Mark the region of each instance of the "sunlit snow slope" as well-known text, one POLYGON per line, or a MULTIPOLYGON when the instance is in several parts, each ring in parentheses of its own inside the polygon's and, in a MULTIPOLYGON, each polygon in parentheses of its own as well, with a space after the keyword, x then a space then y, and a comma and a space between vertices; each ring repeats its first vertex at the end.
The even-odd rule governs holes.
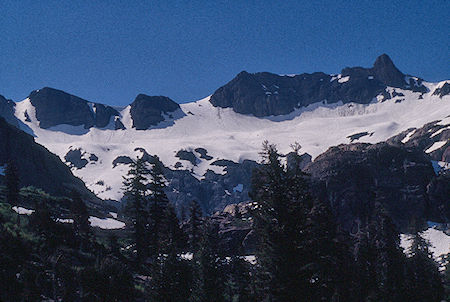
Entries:
POLYGON ((411 128, 418 128, 428 122, 440 120, 445 124, 450 124, 450 97, 447 95, 441 98, 431 93, 444 83, 424 83, 430 92, 423 94, 395 88, 389 88, 405 95, 383 101, 381 97, 367 105, 353 103, 345 104, 339 103, 335 104, 317 103, 298 110, 288 115, 262 118, 235 113, 232 109, 225 109, 212 106, 208 98, 180 105, 185 115, 178 119, 171 120, 167 119, 161 124, 148 130, 136 130, 132 128, 128 106, 120 111, 121 119, 127 130, 111 130, 108 126, 103 129, 78 127, 62 125, 47 129, 40 128, 30 101, 26 99, 16 105, 16 117, 31 129, 37 141, 59 156, 63 160, 68 151, 80 148, 88 164, 82 169, 73 168, 73 173, 84 181, 90 189, 101 198, 119 200, 122 196, 122 177, 127 171, 128 166, 120 164, 113 168, 113 160, 120 156, 127 156, 134 158, 142 153, 135 148, 143 148, 150 154, 157 154, 165 165, 173 169, 178 161, 177 169, 188 169, 200 180, 208 168, 217 173, 223 173, 223 168, 210 164, 217 159, 227 159, 238 162, 247 159, 258 160, 261 144, 265 139, 276 144, 281 152, 289 152, 292 142, 299 142, 302 146, 302 150, 315 157, 332 146, 350 142, 348 136, 367 131, 370 135, 364 136, 355 141, 374 143, 383 141, 394 135, 411 128), (213 160, 200 159, 195 167, 187 161, 175 157, 176 152, 182 149, 193 151, 197 147, 205 148, 213 160), (97 157, 98 161, 88 160, 92 153, 97 157), (25 119, 25 110, 29 118, 25 119))

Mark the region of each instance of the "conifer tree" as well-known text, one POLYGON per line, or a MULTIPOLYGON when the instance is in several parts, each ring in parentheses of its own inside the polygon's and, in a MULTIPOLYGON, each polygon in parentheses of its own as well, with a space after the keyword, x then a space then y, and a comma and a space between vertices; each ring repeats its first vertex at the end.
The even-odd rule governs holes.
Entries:
POLYGON ((450 301, 450 253, 449 253, 444 257, 443 258, 445 264, 446 262, 443 279, 444 281, 444 286, 446 298, 447 301, 450 301))
POLYGON ((194 271, 194 276, 192 292, 190 299, 193 302, 208 302, 213 301, 220 302, 224 302, 224 282, 222 257, 218 249, 218 233, 217 226, 208 221, 202 228, 202 237, 199 251, 195 254, 193 259, 194 271))
POLYGON ((180 227, 174 208, 169 204, 165 210, 165 221, 166 225, 164 229, 165 231, 162 235, 161 248, 161 252, 154 263, 152 273, 153 288, 155 295, 155 301, 168 302, 187 301, 190 293, 189 289, 191 277, 189 265, 186 260, 182 259, 179 255, 182 246, 185 245, 184 235, 180 227))
POLYGON ((380 203, 368 201, 374 205, 370 206, 373 210, 367 212, 368 217, 363 218, 366 224, 360 228, 356 244, 356 261, 357 269, 355 287, 357 295, 361 297, 365 297, 369 300, 384 301, 405 301, 407 288, 405 284, 406 264, 406 258, 400 246, 399 234, 394 223, 380 203))
POLYGON ((280 156, 275 146, 264 142, 262 156, 262 167, 254 173, 252 198, 257 204, 257 208, 254 214, 254 230, 259 240, 259 246, 257 250, 257 258, 259 269, 258 280, 259 300, 278 301, 309 301, 309 296, 311 271, 310 266, 311 252, 306 245, 306 216, 309 206, 312 202, 304 175, 298 167, 288 171, 280 162, 280 156))
POLYGON ((165 192, 166 182, 163 171, 163 164, 156 155, 152 162, 152 167, 149 174, 150 175, 149 190, 150 192, 149 197, 150 223, 151 237, 150 241, 151 255, 157 258, 161 251, 161 245, 163 238, 162 234, 165 233, 167 208, 169 204, 169 200, 165 192))
POLYGON ((73 228, 75 235, 80 241, 80 249, 83 249, 84 244, 88 243, 91 233, 91 229, 89 221, 89 216, 86 205, 81 198, 80 194, 74 190, 71 194, 72 197, 71 210, 73 217, 73 228))
POLYGON ((251 264, 244 259, 242 250, 239 255, 235 255, 231 257, 230 261, 227 266, 227 278, 226 287, 225 291, 226 301, 241 302, 246 302, 255 301, 252 291, 252 279, 251 273, 252 269, 251 264))
POLYGON ((408 291, 411 300, 418 301, 440 302, 444 296, 444 290, 441 277, 439 272, 437 263, 433 259, 430 250, 430 243, 418 232, 412 235, 412 244, 409 251, 410 256, 408 260, 408 271, 407 273, 409 285, 408 291))
MULTIPOLYGON (((7 202, 11 204, 11 206, 17 206, 19 201, 19 190, 20 190, 19 186, 20 182, 18 173, 18 169, 15 162, 12 160, 10 160, 7 165, 5 172, 6 192, 6 198, 7 202)), ((17 214, 17 224, 20 225, 20 216, 21 215, 17 214)))
POLYGON ((148 202, 147 195, 148 191, 147 186, 147 177, 149 171, 143 158, 137 158, 137 160, 133 160, 130 165, 130 169, 124 179, 124 191, 131 210, 131 215, 133 222, 135 245, 136 243, 137 259, 138 263, 142 263, 148 255, 148 241, 147 237, 148 221, 148 202))
POLYGON ((387 213, 381 206, 381 204, 377 204, 375 213, 377 222, 376 244, 375 248, 377 252, 377 278, 379 293, 379 301, 399 301, 397 302, 405 301, 407 288, 405 286, 406 262, 406 258, 400 245, 399 233, 394 223, 387 213))
POLYGON ((58 244, 58 242, 55 242, 56 238, 53 238, 52 234, 55 228, 55 222, 48 207, 47 202, 49 201, 43 200, 37 204, 36 209, 30 217, 30 223, 37 232, 41 237, 45 243, 45 248, 48 249, 48 252, 52 252, 53 246, 58 244))
POLYGON ((11 205, 15 206, 18 204, 19 198, 19 183, 20 183, 17 166, 13 160, 9 161, 5 170, 6 193, 6 199, 11 205))
POLYGON ((190 252, 194 253, 194 254, 198 251, 200 242, 201 235, 202 215, 202 211, 200 206, 197 201, 193 200, 190 205, 190 217, 188 223, 188 229, 189 239, 188 243, 190 252))
POLYGON ((351 281, 351 269, 352 259, 346 242, 338 235, 337 228, 334 217, 328 205, 317 200, 308 215, 306 232, 307 236, 305 249, 311 251, 309 260, 310 280, 310 301, 350 301, 350 294, 348 285, 351 281))

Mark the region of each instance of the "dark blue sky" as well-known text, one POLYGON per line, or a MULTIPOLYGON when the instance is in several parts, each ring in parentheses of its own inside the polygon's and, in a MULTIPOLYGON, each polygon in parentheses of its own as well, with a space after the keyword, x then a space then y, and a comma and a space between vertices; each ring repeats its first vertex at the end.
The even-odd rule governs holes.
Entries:
POLYGON ((17 101, 26 97, 30 91, 46 86, 61 89, 91 101, 117 105, 129 104, 139 92, 154 95, 165 95, 179 102, 191 101, 205 97, 230 80, 241 70, 252 72, 296 73, 320 71, 337 74, 345 66, 372 66, 377 55, 388 53, 401 71, 433 81, 449 79, 450 2, 445 0, 410 1, 300 1, 194 1, 6 1, 0 0, 0 94, 17 101))

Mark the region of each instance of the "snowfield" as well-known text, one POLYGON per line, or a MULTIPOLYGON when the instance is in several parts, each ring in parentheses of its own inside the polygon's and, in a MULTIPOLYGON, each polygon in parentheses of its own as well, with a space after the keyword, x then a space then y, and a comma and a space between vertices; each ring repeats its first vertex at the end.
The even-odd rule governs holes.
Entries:
MULTIPOLYGON (((191 170, 194 176, 201 180, 208 169, 220 174, 224 173, 223 168, 210 164, 219 158, 240 162, 246 159, 259 160, 259 152, 264 139, 276 144, 281 152, 286 153, 290 151, 290 143, 299 142, 302 146, 302 152, 306 152, 315 157, 325 151, 331 146, 350 142, 348 135, 364 132, 373 133, 359 138, 355 142, 377 143, 406 130, 423 126, 426 122, 439 121, 444 125, 450 124, 450 96, 440 98, 432 93, 436 87, 444 85, 440 83, 424 83, 430 91, 420 98, 421 94, 396 88, 388 88, 404 94, 385 101, 380 97, 367 105, 353 103, 345 104, 340 103, 328 104, 324 101, 297 110, 287 115, 261 118, 236 113, 231 109, 218 108, 211 105, 208 98, 180 105, 184 114, 175 114, 173 119, 168 118, 160 124, 147 130, 136 130, 131 128, 130 106, 121 109, 121 120, 127 130, 113 130, 114 119, 103 129, 85 129, 81 126, 60 125, 49 129, 41 129, 35 115, 35 110, 27 98, 17 104, 15 114, 35 137, 37 142, 43 145, 63 160, 68 151, 80 148, 84 158, 90 162, 82 169, 73 168, 73 173, 82 179, 93 192, 103 199, 121 200, 122 196, 122 179, 129 167, 123 163, 113 167, 112 161, 119 156, 128 156, 134 159, 142 153, 135 148, 144 148, 149 154, 158 155, 165 165, 173 169, 178 161, 177 169, 191 170), (174 156, 181 149, 194 152, 198 158, 196 166, 174 156), (203 147, 213 159, 209 160, 202 159, 193 149, 203 147), (88 160, 92 153, 99 158, 96 162, 88 160), (31 122, 25 121, 25 110, 29 115, 31 122)), ((441 145, 436 143, 428 151, 434 150, 441 145)), ((404 139, 405 143, 413 133, 412 131, 404 139)), ((348 80, 344 78, 335 78, 342 81, 348 80)))

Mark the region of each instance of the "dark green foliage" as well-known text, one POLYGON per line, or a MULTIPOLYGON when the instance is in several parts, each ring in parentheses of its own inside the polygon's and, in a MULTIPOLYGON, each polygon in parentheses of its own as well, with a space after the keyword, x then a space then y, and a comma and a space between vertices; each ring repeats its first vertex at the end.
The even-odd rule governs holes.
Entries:
POLYGON ((147 184, 147 180, 146 176, 150 173, 143 158, 139 158, 130 163, 130 168, 127 174, 127 177, 124 177, 124 193, 127 198, 129 212, 133 223, 134 237, 134 241, 136 245, 137 257, 137 263, 143 263, 144 259, 148 256, 148 236, 147 232, 148 228, 148 218, 149 220, 148 210, 149 206, 147 197, 148 191, 147 184))
POLYGON ((405 282, 405 267, 406 257, 400 245, 399 233, 392 220, 381 206, 379 204, 375 214, 377 225, 376 226, 377 230, 375 239, 377 242, 376 248, 378 261, 377 266, 377 277, 378 287, 380 294, 380 301, 405 301, 407 289, 405 282))
POLYGON ((447 265, 446 263, 444 274, 444 286, 446 298, 447 301, 450 301, 450 253, 449 253, 444 257, 444 261, 446 261, 447 265))
POLYGON ((17 167, 14 161, 9 161, 7 165, 5 173, 6 191, 6 199, 10 204, 14 206, 18 204, 19 200, 19 186, 20 182, 17 167))
POLYGON ((152 276, 153 282, 153 290, 156 297, 155 301, 167 302, 176 301, 186 301, 189 296, 189 285, 191 277, 189 264, 184 260, 179 257, 179 253, 186 242, 173 207, 169 204, 164 211, 165 222, 162 234, 161 232, 160 253, 153 263, 152 276))
POLYGON ((15 297, 19 297, 24 291, 23 283, 20 283, 16 275, 21 269, 21 268, 29 258, 31 247, 30 248, 31 243, 25 240, 17 233, 13 233, 2 225, 0 227, 0 300, 5 301, 13 301, 15 297))
POLYGON ((112 258, 106 258, 99 263, 99 265, 87 267, 79 272, 79 277, 81 288, 81 297, 86 301, 133 301, 135 293, 134 290, 133 278, 129 271, 128 267, 112 258))
POLYGON ((81 249, 88 243, 91 235, 91 227, 89 221, 89 216, 87 208, 80 195, 78 192, 73 191, 71 195, 72 195, 71 211, 73 219, 73 224, 72 224, 75 235, 80 244, 81 249))
POLYGON ((375 203, 372 211, 368 211, 367 221, 365 226, 359 225, 359 231, 356 236, 357 240, 355 245, 356 249, 356 269, 357 267, 355 292, 359 295, 365 297, 369 300, 374 299, 378 301, 406 301, 407 285, 405 281, 406 277, 406 257, 399 245, 399 233, 391 218, 387 214, 381 204, 375 203))
POLYGON ((190 215, 188 223, 189 245, 189 250, 195 254, 198 250, 200 246, 201 231, 202 219, 202 211, 200 206, 196 200, 192 201, 189 209, 190 215))
POLYGON ((310 252, 305 254, 305 259, 308 263, 305 268, 305 272, 308 272, 310 283, 309 293, 310 301, 349 301, 351 296, 348 286, 352 278, 352 273, 351 271, 353 263, 346 240, 344 235, 338 233, 334 218, 328 205, 317 201, 308 213, 306 225, 306 239, 302 249, 310 252))
POLYGON ((224 291, 226 301, 239 302, 246 302, 255 301, 252 274, 254 271, 251 264, 245 260, 243 256, 232 256, 229 262, 225 268, 227 275, 227 280, 224 291))
POLYGON ((190 265, 188 261, 182 259, 172 252, 168 254, 160 257, 158 265, 154 268, 158 270, 152 273, 152 284, 151 295, 154 301, 169 302, 182 302, 187 301, 190 295, 190 287, 189 287, 192 277, 190 265))
POLYGON ((412 237, 412 245, 410 249, 410 256, 407 263, 408 267, 407 275, 408 277, 408 285, 409 299, 417 301, 423 301, 438 302, 442 300, 444 296, 444 289, 441 277, 439 273, 437 264, 432 258, 431 252, 429 250, 430 245, 428 241, 423 238, 420 233, 415 233, 412 237))
POLYGON ((23 188, 13 200, 20 200, 20 204, 35 210, 31 216, 22 215, 22 224, 14 223, 17 216, 0 193, 0 205, 0 301, 82 301, 235 302, 320 301, 343 302, 392 302, 439 301, 444 298, 444 285, 450 297, 450 267, 441 275, 431 256, 428 244, 418 232, 413 237, 413 243, 407 258, 399 246, 399 234, 388 213, 381 206, 376 193, 367 192, 368 200, 362 208, 357 230, 351 234, 355 239, 352 243, 349 235, 341 231, 328 204, 311 199, 309 179, 300 169, 299 145, 294 145, 295 155, 289 166, 283 165, 275 146, 265 143, 262 167, 254 173, 252 198, 256 202, 249 205, 249 212, 234 216, 228 213, 211 217, 202 217, 202 210, 195 200, 189 207, 190 218, 180 226, 175 210, 166 196, 166 180, 163 173, 163 166, 157 157, 151 159, 151 170, 144 159, 134 161, 124 183, 129 207, 126 218, 133 222, 133 227, 119 230, 101 230, 89 226, 89 211, 79 194, 73 192, 70 197, 56 198, 34 188, 23 188), (222 247, 230 243, 224 233, 236 226, 245 231, 251 224, 258 241, 255 265, 246 261, 244 249, 254 246, 243 244, 232 252, 222 247), (73 218, 74 224, 60 223, 57 218, 73 218), (183 254, 193 252, 193 259, 188 261, 183 254))
POLYGON ((297 168, 287 171, 280 161, 278 152, 274 146, 265 142, 263 152, 263 166, 255 174, 252 197, 257 203, 257 208, 254 214, 254 229, 259 239, 259 246, 257 250, 257 256, 259 268, 258 281, 259 300, 278 301, 302 301, 298 299, 309 300, 311 273, 310 251, 307 247, 306 217, 312 200, 308 191, 304 174, 297 168))
POLYGON ((158 157, 155 157, 150 172, 149 194, 150 214, 149 226, 150 228, 150 253, 152 257, 156 257, 160 254, 162 246, 161 245, 163 240, 165 240, 163 234, 167 231, 165 230, 168 212, 166 210, 169 204, 169 201, 165 192, 166 182, 163 172, 163 166, 158 157))
POLYGON ((211 223, 205 223, 203 226, 201 243, 199 251, 195 254, 193 259, 194 275, 192 294, 190 301, 195 302, 205 302, 214 301, 218 302, 225 301, 224 292, 224 285, 225 277, 223 273, 223 255, 221 255, 218 249, 218 233, 217 226, 211 223))

